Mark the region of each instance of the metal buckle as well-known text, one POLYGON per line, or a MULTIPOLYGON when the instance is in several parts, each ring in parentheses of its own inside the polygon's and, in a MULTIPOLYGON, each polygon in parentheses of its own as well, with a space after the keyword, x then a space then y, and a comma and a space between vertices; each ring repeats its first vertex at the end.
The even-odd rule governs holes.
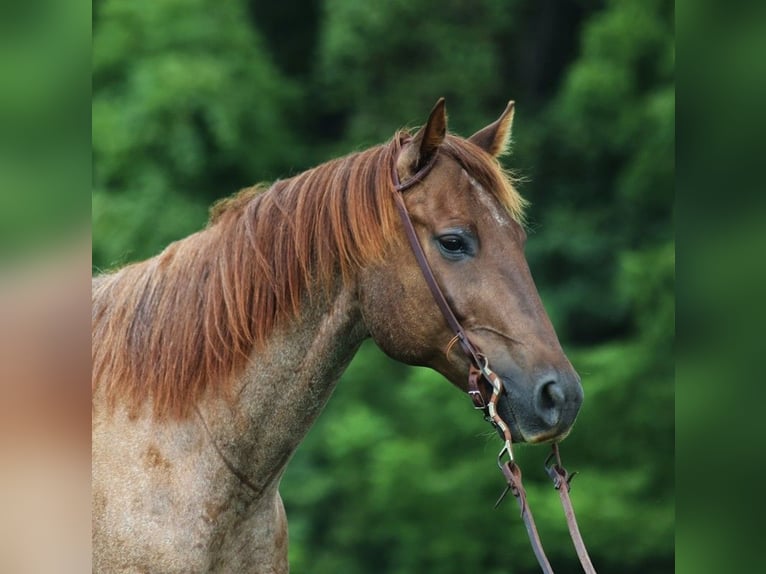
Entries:
POLYGON ((484 410, 488 407, 479 389, 475 389, 473 390, 469 390, 468 393, 472 400, 475 410, 484 410))
POLYGON ((578 473, 577 471, 570 473, 564 468, 561 462, 556 443, 554 443, 553 451, 549 454, 544 463, 544 467, 546 472, 552 480, 554 487, 558 490, 565 484, 568 492, 571 488, 571 481, 578 473))
MULTIPOLYGON (((508 471, 512 473, 512 465, 515 465, 514 458, 512 453, 510 441, 506 440, 502 448, 497 456, 497 464, 504 476, 506 475, 504 467, 508 466, 508 471), (503 462, 503 456, 506 453, 508 457, 508 461, 503 462)), ((495 510, 499 506, 512 487, 512 483, 509 482, 494 505, 495 510)), ((506 477, 508 481, 510 479, 506 477)))
POLYGON ((498 466, 502 466, 503 464, 502 458, 505 453, 508 457, 508 462, 514 462, 514 458, 510 441, 505 440, 504 444, 497 456, 497 462, 498 466))

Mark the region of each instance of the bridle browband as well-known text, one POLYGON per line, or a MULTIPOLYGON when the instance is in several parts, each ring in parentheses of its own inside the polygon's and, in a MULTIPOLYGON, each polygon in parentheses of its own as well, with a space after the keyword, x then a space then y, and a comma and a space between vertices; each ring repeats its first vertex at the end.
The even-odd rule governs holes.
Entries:
MULTIPOLYGON (((507 486, 496 503, 496 508, 510 490, 518 502, 531 545, 542 571, 546 574, 554 573, 544 552, 531 510, 527 503, 519 466, 515 462, 512 451, 512 438, 509 426, 497 413, 497 402, 504 391, 500 377, 490 368, 488 359, 468 337, 451 308, 432 271, 417 235, 403 199, 403 192, 422 182, 435 164, 439 155, 438 150, 415 174, 400 183, 396 158, 392 168, 395 204, 411 248, 434 300, 454 335, 447 348, 447 353, 457 342, 470 362, 468 382, 468 393, 477 409, 483 411, 485 419, 502 432, 505 442, 497 457, 497 463, 505 478, 507 486), (489 384, 492 390, 490 399, 486 400, 480 386, 482 380, 489 384)), ((545 461, 545 468, 561 498, 570 534, 582 567, 587 574, 596 574, 580 534, 569 495, 570 483, 575 473, 569 474, 562 466, 557 442, 552 444, 553 451, 545 461)))

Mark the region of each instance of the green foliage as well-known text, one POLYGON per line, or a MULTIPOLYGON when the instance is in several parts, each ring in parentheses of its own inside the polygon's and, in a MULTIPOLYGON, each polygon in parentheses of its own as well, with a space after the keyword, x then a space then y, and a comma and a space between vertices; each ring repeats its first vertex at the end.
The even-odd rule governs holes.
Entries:
POLYGON ((124 194, 113 194, 95 189, 92 196, 92 220, 93 236, 100 238, 93 243, 93 263, 98 271, 105 271, 138 258, 140 254, 155 253, 172 241, 185 236, 203 227, 207 217, 207 207, 182 195, 158 185, 134 190, 124 194), (104 268, 98 267, 101 262, 106 263, 104 268))
POLYGON ((483 125, 488 102, 501 102, 509 97, 497 79, 502 72, 500 34, 508 32, 510 21, 507 1, 485 0, 470 3, 457 1, 441 2, 436 12, 433 3, 425 0, 400 0, 384 3, 363 3, 353 0, 331 0, 324 4, 324 33, 319 48, 318 80, 329 108, 344 115, 346 137, 352 141, 373 142, 390 137, 392 130, 403 125, 416 125, 424 121, 424 108, 427 112, 435 101, 435 94, 442 95, 460 108, 452 128, 460 132, 463 126, 473 129, 483 125))
MULTIPOLYGON (((532 202, 527 256, 548 312, 583 381, 586 399, 576 427, 562 448, 568 468, 581 471, 571 491, 585 537, 600 572, 671 572, 673 567, 673 369, 675 264, 672 214, 675 135, 673 3, 665 0, 612 0, 598 5, 514 0, 362 3, 350 0, 297 1, 292 10, 259 0, 212 3, 201 0, 103 0, 95 5, 93 134, 95 181, 93 200, 94 266, 98 269, 153 255, 167 243, 202 227, 211 200, 264 179, 286 176, 332 157, 388 139, 399 126, 420 124, 439 95, 447 97, 452 129, 466 136, 496 118, 509 98, 518 100, 513 152, 505 162, 526 180, 520 190, 532 202), (305 16, 289 31, 291 13, 305 16)), ((397 365, 367 343, 345 374, 331 402, 293 459, 281 487, 290 522, 292 571, 317 573, 428 572, 533 572, 537 569, 512 499, 495 512, 491 507, 504 482, 493 463, 499 441, 463 395, 434 372, 397 365)), ((557 499, 541 467, 546 449, 522 446, 517 452, 541 533, 557 571, 578 571, 557 499)))
POLYGON ((621 252, 651 247, 672 240, 672 205, 674 162, 674 112, 672 3, 656 2, 611 2, 606 10, 597 13, 583 25, 580 56, 565 73, 561 87, 544 115, 533 178, 536 191, 545 195, 531 197, 534 204, 533 219, 540 222, 539 232, 530 243, 530 260, 539 262, 535 269, 539 282, 570 294, 551 302, 559 331, 566 339, 591 342, 630 331, 633 317, 617 290, 621 252))
POLYGON ((129 222, 141 211, 143 223, 121 230, 121 236, 94 250, 94 265, 107 267, 122 260, 121 253, 129 247, 137 258, 156 252, 177 232, 184 236, 201 225, 199 217, 186 218, 219 197, 263 179, 272 178, 290 169, 299 153, 285 122, 294 106, 296 90, 274 67, 255 29, 248 23, 246 7, 241 2, 227 2, 214 6, 204 0, 130 1, 103 2, 97 6, 94 29, 93 100, 93 136, 94 182, 98 197, 94 210, 94 227, 110 228, 114 217, 129 222))

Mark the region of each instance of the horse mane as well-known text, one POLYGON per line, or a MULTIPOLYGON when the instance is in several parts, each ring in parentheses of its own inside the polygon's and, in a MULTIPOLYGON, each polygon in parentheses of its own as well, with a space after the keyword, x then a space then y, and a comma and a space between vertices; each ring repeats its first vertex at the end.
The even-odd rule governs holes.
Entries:
MULTIPOLYGON (((92 299, 93 347, 93 390, 103 384, 111 407, 121 398, 133 414, 150 398, 155 417, 184 418, 207 390, 226 393, 233 379, 245 369, 254 350, 263 348, 272 332, 297 316, 306 300, 353 276, 356 271, 382 258, 388 247, 399 239, 399 222, 393 200, 392 167, 409 133, 402 130, 388 143, 326 163, 270 187, 254 186, 213 205, 207 228, 169 245, 159 255, 94 279, 92 299)), ((449 134, 439 150, 455 160, 501 203, 516 220, 521 220, 525 203, 513 187, 511 176, 500 168, 499 163, 467 140, 449 134)))

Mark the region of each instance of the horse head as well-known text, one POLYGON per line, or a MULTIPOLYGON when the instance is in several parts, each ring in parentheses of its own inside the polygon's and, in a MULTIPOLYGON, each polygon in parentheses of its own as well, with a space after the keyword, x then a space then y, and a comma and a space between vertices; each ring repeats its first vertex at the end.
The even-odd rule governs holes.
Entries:
MULTIPOLYGON (((466 139, 447 133, 447 118, 443 99, 437 103, 424 126, 413 136, 398 134, 398 146, 392 178, 412 182, 401 192, 404 204, 430 268, 448 304, 471 343, 483 353, 502 382, 503 391, 497 405, 498 414, 509 424, 514 441, 535 443, 562 439, 570 432, 584 397, 580 379, 563 351, 537 291, 524 254, 526 235, 521 214, 524 203, 496 159, 507 149, 513 117, 512 101, 498 120, 466 139)), ((399 239, 395 240, 383 259, 363 270, 359 283, 362 314, 370 335, 384 352, 401 362, 432 367, 461 389, 466 391, 471 359, 454 343, 455 334, 439 310, 401 227, 399 239)))

